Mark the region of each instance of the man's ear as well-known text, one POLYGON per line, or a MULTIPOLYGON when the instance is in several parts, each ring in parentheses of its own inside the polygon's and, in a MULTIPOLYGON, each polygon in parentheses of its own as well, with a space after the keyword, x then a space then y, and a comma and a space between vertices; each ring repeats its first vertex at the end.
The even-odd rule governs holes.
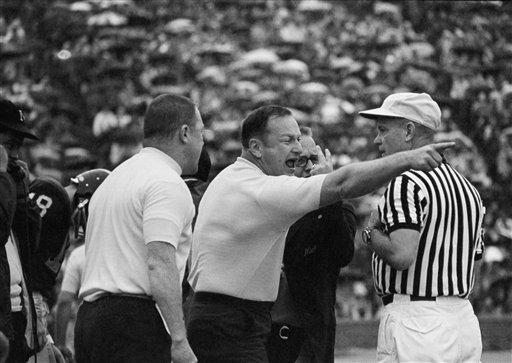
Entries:
POLYGON ((262 151, 263 143, 261 140, 254 138, 253 138, 249 140, 249 148, 248 148, 250 152, 254 157, 258 159, 262 157, 262 151))
POLYGON ((412 140, 416 134, 417 131, 416 126, 413 122, 408 122, 406 125, 406 130, 405 141, 412 141, 412 140))
POLYGON ((179 138, 182 143, 188 143, 189 141, 191 129, 190 129, 189 125, 185 124, 184 124, 180 127, 179 132, 179 138))

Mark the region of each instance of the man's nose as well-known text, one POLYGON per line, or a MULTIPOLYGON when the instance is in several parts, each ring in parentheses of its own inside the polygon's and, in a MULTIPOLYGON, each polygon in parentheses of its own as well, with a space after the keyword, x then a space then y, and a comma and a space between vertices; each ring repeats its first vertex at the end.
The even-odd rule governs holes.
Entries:
POLYGON ((374 140, 373 142, 378 145, 381 144, 381 139, 379 135, 377 135, 374 140))
POLYGON ((292 150, 292 152, 299 153, 299 154, 302 153, 303 149, 302 146, 298 140, 297 139, 294 143, 292 150))

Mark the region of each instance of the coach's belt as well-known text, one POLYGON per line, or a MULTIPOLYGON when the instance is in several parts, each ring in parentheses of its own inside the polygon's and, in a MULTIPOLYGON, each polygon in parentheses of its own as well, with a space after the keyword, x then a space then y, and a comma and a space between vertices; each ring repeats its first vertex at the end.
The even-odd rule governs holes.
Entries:
POLYGON ((201 303, 212 304, 226 304, 236 306, 241 306, 251 308, 261 308, 270 310, 275 302, 271 301, 259 301, 244 299, 228 295, 217 293, 200 291, 194 292, 194 300, 201 303))
MULTIPOLYGON (((425 297, 410 295, 408 295, 411 302, 412 301, 436 301, 436 297, 425 297)), ((385 306, 393 302, 394 296, 394 294, 390 294, 382 296, 382 301, 384 306, 385 306)))
POLYGON ((97 301, 106 298, 132 298, 145 300, 154 301, 154 300, 151 296, 143 294, 138 294, 118 293, 114 293, 106 292, 98 297, 98 298, 93 301, 97 301))

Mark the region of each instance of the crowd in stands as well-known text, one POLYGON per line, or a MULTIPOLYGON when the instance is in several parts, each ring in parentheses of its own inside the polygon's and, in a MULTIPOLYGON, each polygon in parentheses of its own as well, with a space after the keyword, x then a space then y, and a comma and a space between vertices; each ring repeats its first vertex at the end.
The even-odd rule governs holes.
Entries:
MULTIPOLYGON (((111 169, 141 148, 141 125, 147 101, 162 92, 187 95, 198 103, 207 131, 205 137, 215 174, 238 156, 241 148, 238 138, 239 123, 250 110, 265 104, 278 104, 290 107, 299 123, 312 128, 316 141, 332 152, 336 166, 378 157, 373 123, 358 116, 357 111, 379 106, 388 94, 401 91, 428 92, 442 106, 444 125, 438 139, 459 139, 458 146, 447 153, 446 158, 479 188, 487 207, 484 259, 477 274, 475 291, 472 297, 476 311, 482 314, 510 314, 512 310, 512 77, 512 4, 499 1, 441 2, 431 1, 384 2, 376 1, 205 0, 199 1, 175 0, 135 1, 131 0, 35 1, 7 0, 0 4, 0 94, 23 107, 29 124, 42 139, 25 150, 32 174, 53 176, 65 184, 78 171, 94 167, 111 169)), ((375 296, 370 273, 369 251, 357 242, 355 259, 339 276, 339 318, 368 319, 376 316, 380 304, 375 296)), ((354 201, 361 226, 380 197, 378 193, 354 201)))

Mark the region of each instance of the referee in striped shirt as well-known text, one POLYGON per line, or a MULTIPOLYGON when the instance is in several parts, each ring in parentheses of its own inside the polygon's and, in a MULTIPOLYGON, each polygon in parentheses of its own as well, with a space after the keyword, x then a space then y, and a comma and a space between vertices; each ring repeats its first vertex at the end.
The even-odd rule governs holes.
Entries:
MULTIPOLYGON (((470 182, 444 160, 440 166, 429 172, 413 170, 405 172, 390 182, 376 209, 372 214, 367 228, 363 230, 363 241, 373 249, 372 264, 374 285, 383 302, 384 307, 380 322, 378 337, 377 362, 480 362, 482 346, 479 324, 468 298, 474 283, 474 266, 482 251, 481 230, 485 209, 478 191, 470 182)), ((360 112, 361 116, 376 120, 378 134, 374 141, 383 156, 402 151, 416 149, 432 142, 436 131, 441 125, 441 112, 439 106, 425 93, 397 93, 386 98, 380 108, 360 112)))

